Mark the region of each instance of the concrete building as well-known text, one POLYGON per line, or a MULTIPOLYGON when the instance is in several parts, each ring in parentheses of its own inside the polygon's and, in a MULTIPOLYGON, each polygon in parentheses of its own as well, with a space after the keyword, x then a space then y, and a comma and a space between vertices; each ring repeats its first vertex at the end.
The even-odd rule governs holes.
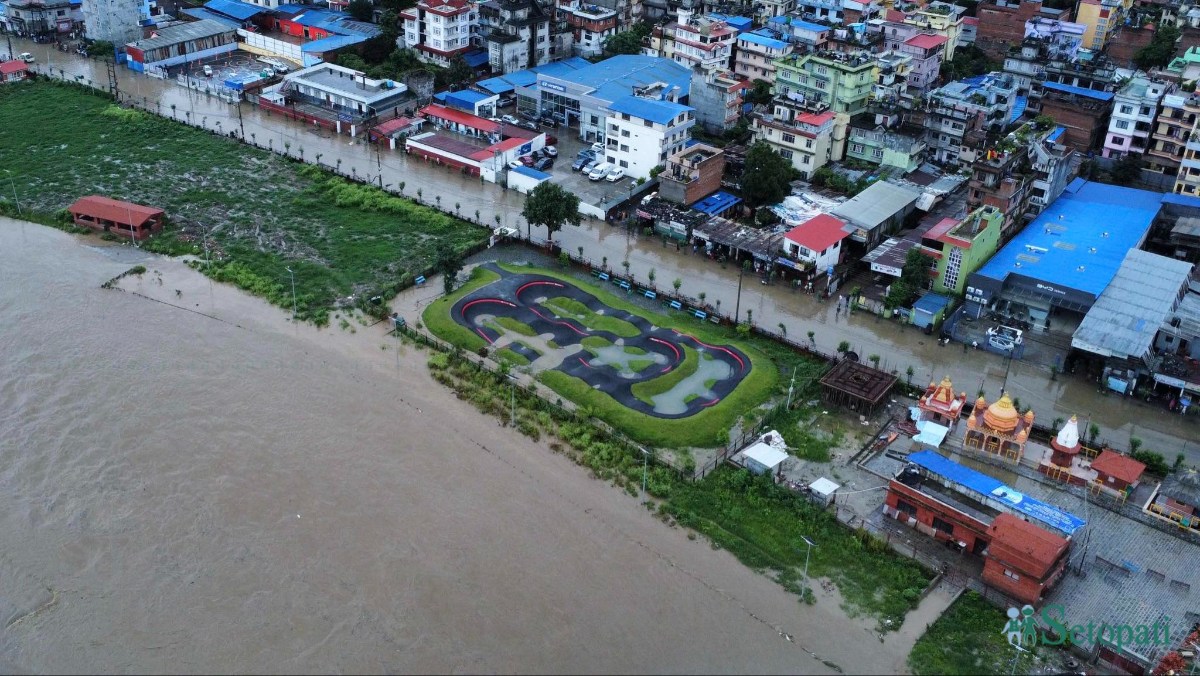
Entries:
POLYGON ((1102 153, 1105 158, 1118 158, 1128 154, 1144 155, 1151 145, 1150 138, 1163 96, 1171 91, 1172 87, 1164 81, 1151 79, 1141 75, 1129 79, 1115 96, 1112 114, 1102 153))
POLYGON ((826 213, 816 216, 788 231, 784 236, 782 246, 784 254, 799 262, 803 270, 813 270, 822 273, 833 268, 842 262, 843 249, 842 243, 848 236, 844 222, 826 213))
POLYGON ((868 55, 849 55, 825 51, 800 55, 795 54, 776 62, 775 95, 794 98, 796 94, 807 104, 826 104, 833 112, 854 115, 865 111, 876 80, 877 62, 868 55))
POLYGON ((80 0, 6 0, 6 10, 7 24, 10 30, 28 34, 69 33, 83 24, 83 17, 80 0))
POLYGON ((125 49, 127 56, 126 65, 137 72, 150 71, 161 72, 170 67, 233 52, 237 49, 238 31, 223 23, 212 20, 202 20, 168 27, 157 31, 157 37, 149 38, 126 44, 125 49))
POLYGON ((742 108, 744 93, 752 87, 750 82, 727 71, 715 70, 707 70, 697 67, 692 70, 689 104, 695 111, 697 122, 708 134, 721 134, 735 127, 742 117, 742 108))
POLYGON ((689 130, 695 123, 695 117, 690 107, 668 101, 632 96, 626 96, 610 103, 606 125, 605 160, 621 168, 633 179, 648 179, 652 170, 665 165, 668 158, 679 152, 690 137, 689 130))
POLYGON ((914 10, 906 13, 904 21, 909 24, 915 26, 925 33, 931 32, 945 37, 945 59, 950 60, 954 58, 967 8, 936 0, 923 6, 919 6, 914 10))
POLYGON ((659 197, 668 201, 686 205, 691 205, 720 190, 725 167, 725 157, 722 149, 704 144, 694 144, 683 149, 667 159, 666 168, 659 176, 659 197))
POLYGON ((1200 98, 1193 94, 1172 93, 1163 96, 1161 110, 1157 117, 1151 139, 1151 144, 1145 158, 1147 162, 1146 168, 1170 175, 1177 175, 1180 171, 1187 143, 1195 127, 1200 107, 1200 98))
POLYGON ((1041 17, 1048 18, 1058 18, 1044 13, 1042 0, 996 0, 980 3, 977 7, 978 28, 975 45, 994 61, 1002 61, 1010 50, 1021 45, 1026 36, 1026 25, 1030 20, 1041 17))
POLYGON ((559 0, 556 6, 556 11, 559 19, 564 21, 571 34, 571 42, 575 54, 586 57, 596 56, 602 53, 605 40, 614 35, 619 31, 623 21, 628 21, 633 17, 623 16, 622 10, 628 11, 632 3, 608 1, 559 0))
POLYGON ((401 11, 399 16, 403 31, 397 41, 402 43, 401 47, 415 50, 420 61, 447 68, 455 57, 461 56, 472 49, 472 38, 476 31, 479 15, 477 7, 468 0, 419 0, 415 6, 401 11))
POLYGON ((936 272, 933 276, 933 292, 962 297, 969 276, 983 266, 999 248, 1004 214, 994 207, 985 206, 975 210, 961 221, 950 218, 944 219, 924 234, 921 243, 923 251, 936 260, 936 272))
POLYGON ((26 63, 20 60, 9 60, 7 61, 0 61, 0 83, 6 84, 20 82, 30 78, 32 75, 26 63))
POLYGON ((988 530, 990 543, 983 571, 983 581, 1020 602, 1030 604, 1041 603, 1052 588, 1060 581, 1066 570, 1070 543, 1067 539, 1007 513, 1003 513, 996 516, 988 530))
POLYGON ((771 31, 764 29, 759 31, 741 33, 737 39, 737 50, 734 68, 735 74, 750 80, 763 80, 769 82, 775 82, 775 61, 791 54, 795 45, 772 36, 771 31))
POLYGON ((845 157, 878 165, 884 169, 893 169, 902 174, 906 174, 917 169, 923 161, 927 146, 923 140, 876 123, 877 116, 868 113, 851 118, 845 157))
POLYGON ((478 4, 479 11, 478 34, 481 45, 487 47, 489 64, 493 73, 511 73, 548 63, 551 57, 550 53, 551 39, 549 18, 535 0, 486 0, 478 4))
POLYGON ((911 108, 915 106, 908 87, 907 77, 912 65, 912 56, 894 51, 889 51, 877 55, 878 68, 876 76, 876 81, 872 94, 873 99, 879 106, 911 108))
POLYGON ((1166 123, 1160 119, 1159 132, 1166 132, 1172 129, 1178 130, 1179 136, 1167 138, 1171 142, 1183 144, 1183 151, 1173 191, 1177 194, 1200 195, 1200 129, 1196 126, 1200 119, 1197 115, 1200 111, 1200 103, 1193 95, 1184 101, 1183 119, 1175 118, 1179 108, 1172 108, 1172 114, 1166 123), (1175 123, 1183 121, 1182 128, 1177 127, 1175 123), (1190 119, 1192 123, 1189 129, 1186 124, 1190 119))
POLYGON ((963 18, 963 23, 959 38, 958 46, 961 47, 969 45, 973 46, 976 42, 978 34, 978 28, 980 24, 979 18, 969 16, 963 18))
POLYGON ((921 192, 915 188, 888 181, 878 181, 832 211, 832 215, 846 222, 845 230, 850 234, 849 240, 857 245, 857 250, 852 254, 859 257, 874 248, 891 234, 899 230, 916 208, 917 201, 921 196, 921 192))
POLYGON ((768 27, 777 32, 783 39, 796 46, 798 51, 805 51, 818 50, 824 48, 830 35, 834 29, 827 25, 805 21, 794 15, 773 17, 767 23, 768 27))
POLYGON ((327 111, 332 117, 339 120, 337 126, 341 130, 342 116, 347 118, 352 136, 358 134, 356 126, 364 121, 398 105, 402 101, 406 100, 407 88, 404 84, 385 79, 379 80, 368 78, 364 73, 330 63, 322 63, 285 75, 282 83, 264 90, 263 99, 276 104, 282 104, 289 100, 304 102, 327 111))
POLYGON ((1025 214, 1035 216, 1040 214, 1061 195, 1076 175, 1076 151, 1065 144, 1066 127, 1059 126, 1035 141, 1031 146, 1030 160, 1033 177, 1025 214))
MULTIPOLYGON (((924 122, 935 161, 946 164, 959 165, 965 149, 969 150, 968 136, 972 131, 1000 132, 1015 121, 1016 93, 1015 81, 998 72, 949 83, 930 92, 924 122)), ((974 156, 968 152, 962 160, 968 161, 974 156)))
POLYGON ((737 31, 725 22, 708 16, 695 17, 692 11, 680 8, 677 20, 654 30, 651 44, 657 56, 670 59, 689 68, 697 66, 707 69, 729 69, 737 35, 737 31))
POLYGON ((1102 51, 1107 45, 1114 32, 1120 25, 1124 18, 1125 10, 1121 0, 1079 0, 1076 8, 1075 21, 1086 26, 1086 30, 1082 37, 1082 46, 1095 51, 1102 51))
POLYGON ((910 102, 921 100, 937 83, 948 39, 944 35, 923 33, 912 37, 899 44, 898 51, 911 57, 911 64, 906 76, 906 88, 903 98, 910 102))
POLYGON ((87 37, 93 40, 104 40, 120 46, 141 39, 143 35, 143 26, 151 24, 151 13, 157 9, 157 3, 147 0, 86 0, 82 5, 83 20, 87 37))
POLYGON ((1072 161, 1073 151, 1059 143, 1066 130, 1061 127, 1039 128, 1034 122, 1028 122, 1009 134, 993 147, 975 153, 968 193, 968 207, 973 209, 985 205, 998 209, 1003 215, 1002 235, 1006 240, 1030 218, 1059 197, 1073 175, 1072 161))
POLYGON ((1040 100, 1040 114, 1050 116, 1059 124, 1066 128, 1063 143, 1081 153, 1090 152, 1098 147, 1107 128, 1112 108, 1113 93, 1058 84, 1047 81, 1043 84, 1044 92, 1040 100))
POLYGON ((830 110, 812 107, 782 97, 774 99, 770 112, 757 112, 752 115, 752 128, 756 140, 764 141, 778 154, 789 161, 794 168, 799 171, 804 179, 810 178, 815 171, 834 159, 840 159, 840 152, 834 157, 834 128, 835 114, 830 110))

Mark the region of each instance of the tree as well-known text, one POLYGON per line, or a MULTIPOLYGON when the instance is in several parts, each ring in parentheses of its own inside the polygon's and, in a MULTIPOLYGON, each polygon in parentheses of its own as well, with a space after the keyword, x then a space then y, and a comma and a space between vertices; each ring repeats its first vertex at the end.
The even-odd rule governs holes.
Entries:
POLYGON ((345 53, 337 55, 336 64, 353 70, 362 71, 368 70, 369 66, 362 56, 352 53, 345 53))
POLYGON ((649 37, 653 29, 652 24, 642 22, 637 24, 630 29, 613 35, 605 39, 603 46, 604 51, 607 55, 630 54, 640 54, 645 38, 649 37))
POLYGON ((773 98, 772 89, 773 85, 770 81, 759 79, 754 79, 752 88, 746 92, 745 97, 746 102, 756 104, 769 104, 773 98))
POLYGON ((435 265, 435 269, 443 275, 444 291, 447 295, 453 291, 456 278, 463 266, 463 257, 450 243, 443 243, 437 250, 435 265))
POLYGON ((1180 30, 1173 26, 1160 23, 1156 29, 1155 34, 1150 43, 1136 52, 1133 59, 1138 68, 1145 70, 1157 67, 1167 66, 1175 56, 1176 44, 1180 36, 1180 30))
POLYGON ((474 76, 474 72, 461 56, 456 56, 451 61, 446 76, 447 81, 456 84, 472 81, 474 76))
POLYGON ((374 9, 370 0, 351 0, 346 8, 347 13, 356 21, 365 22, 370 22, 373 18, 374 9))
POLYGON ((579 203, 579 196, 565 190, 560 185, 546 181, 540 184, 530 193, 521 214, 529 224, 542 226, 547 229, 548 241, 552 241, 555 233, 568 223, 575 226, 580 226, 579 203))
POLYGON ((929 278, 929 269, 935 262, 933 258, 923 253, 917 247, 909 250, 899 279, 892 283, 889 292, 884 300, 885 306, 892 308, 907 306, 915 300, 921 289, 924 289, 929 278))
POLYGON ((849 351, 851 346, 848 341, 842 340, 844 341, 840 341, 836 349, 838 353, 843 355, 849 351))
POLYGON ((114 56, 114 46, 112 42, 103 40, 96 40, 91 43, 88 48, 89 56, 96 57, 103 59, 114 56))
POLYGON ((1133 153, 1127 153, 1114 163, 1110 172, 1111 176, 1112 182, 1118 185, 1129 186, 1140 181, 1142 164, 1141 156, 1133 153))
POLYGON ((742 195, 750 207, 756 209, 761 206, 780 202, 791 192, 792 168, 789 162, 774 152, 768 144, 760 141, 753 144, 747 152, 740 182, 742 195))

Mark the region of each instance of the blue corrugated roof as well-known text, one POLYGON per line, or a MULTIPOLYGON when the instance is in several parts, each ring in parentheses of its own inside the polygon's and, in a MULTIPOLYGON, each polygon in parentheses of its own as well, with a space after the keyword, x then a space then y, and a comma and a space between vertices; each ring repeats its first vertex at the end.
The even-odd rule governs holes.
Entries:
POLYGON ((754 44, 777 49, 783 49, 787 47, 789 43, 774 37, 765 28, 760 30, 739 35, 738 39, 754 44), (766 36, 761 32, 767 32, 766 36))
POLYGON ((497 77, 479 81, 475 85, 495 94, 501 94, 514 91, 514 86, 502 78, 497 77))
POLYGON ((925 312, 934 316, 949 305, 951 301, 948 297, 940 294, 928 293, 917 300, 913 305, 913 309, 925 312))
POLYGON ((679 96, 685 96, 690 89, 691 75, 690 69, 669 59, 643 55, 618 55, 559 77, 564 80, 593 89, 592 95, 600 99, 612 101, 630 94, 633 87, 650 85, 659 82, 664 82, 677 88, 679 96))
POLYGON ((626 114, 660 124, 667 125, 678 116, 693 109, 673 102, 646 99, 629 95, 613 101, 608 107, 610 111, 626 114))
POLYGON ((1043 88, 1068 93, 1074 94, 1102 101, 1111 101, 1114 97, 1113 92, 1103 92, 1059 83, 1048 81, 1042 83, 1043 88))
POLYGON ((240 28, 242 24, 238 21, 199 6, 198 8, 182 8, 181 13, 199 20, 211 20, 219 22, 232 28, 240 28))
POLYGON ((209 0, 204 7, 220 14, 240 20, 246 20, 267 10, 254 5, 236 0, 209 0))
POLYGON ((529 177, 539 180, 547 180, 551 178, 550 174, 527 167, 523 166, 511 168, 510 171, 529 177))
POLYGON ((908 455, 908 461, 930 472, 1002 504, 1014 511, 1018 512, 1068 535, 1072 535, 1086 524, 1084 520, 1064 510, 1021 493, 990 476, 954 462, 931 450, 922 450, 908 455))
POLYGON ((691 205, 692 209, 711 215, 719 214, 742 201, 742 199, 724 191, 719 191, 691 205))
POLYGON ((486 64, 489 62, 489 56, 486 50, 477 50, 463 54, 463 58, 467 65, 472 68, 477 68, 486 64))
POLYGON ((780 24, 793 26, 803 30, 815 32, 831 30, 829 26, 804 21, 798 18, 792 18, 789 22, 789 17, 785 16, 778 16, 770 19, 770 23, 780 24))
POLYGON ((1009 121, 1010 124, 1015 123, 1024 113, 1027 107, 1027 97, 1023 96, 1016 96, 1015 99, 1013 111, 1009 121))
POLYGON ((471 90, 460 90, 462 91, 440 93, 435 95, 435 98, 444 101, 450 106, 472 112, 477 104, 494 96, 471 90))
POLYGON ((306 11, 313 8, 311 6, 302 4, 281 4, 274 9, 278 12, 285 13, 296 13, 306 11))
POLYGON ((1052 143, 1056 142, 1066 131, 1066 127, 1059 126, 1052 133, 1047 136, 1046 141, 1052 143))
POLYGON ((728 15, 717 13, 712 13, 707 16, 712 19, 722 21, 731 27, 738 31, 742 31, 746 30, 752 26, 753 21, 750 17, 728 15))
POLYGON ((1200 197, 1171 193, 1163 194, 1162 202, 1165 204, 1170 204, 1194 208, 1200 208, 1200 197))
POLYGON ((978 271, 980 275, 1001 282, 1010 274, 1019 274, 1058 287, 1073 289, 1097 296, 1109 285, 1129 250, 1138 246, 1146 235, 1165 198, 1159 193, 1087 181, 1076 178, 1061 195, 978 271))
POLYGON ((331 36, 302 44, 302 52, 307 52, 320 53, 360 43, 365 41, 370 38, 359 35, 331 35, 331 36))
POLYGON ((345 15, 338 12, 309 8, 308 10, 297 16, 291 20, 302 26, 313 27, 319 27, 324 24, 333 23, 345 15))

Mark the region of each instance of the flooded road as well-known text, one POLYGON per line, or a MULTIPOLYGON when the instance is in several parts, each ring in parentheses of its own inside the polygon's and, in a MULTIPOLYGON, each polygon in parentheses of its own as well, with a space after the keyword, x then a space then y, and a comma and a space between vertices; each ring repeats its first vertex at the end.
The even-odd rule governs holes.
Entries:
MULTIPOLYGON (((564 249, 599 263, 605 258, 610 269, 619 271, 627 259, 631 275, 644 282, 654 270, 659 286, 666 288, 675 277, 682 281, 681 292, 696 299, 703 292, 707 302, 729 316, 737 309, 743 320, 751 309, 755 324, 798 341, 808 341, 809 330, 816 348, 832 354, 843 339, 861 356, 880 355, 880 366, 904 379, 911 366, 915 384, 950 376, 958 389, 973 398, 980 389, 994 400, 1003 385, 1044 423, 1074 415, 1096 422, 1102 429, 1100 438, 1125 448, 1131 435, 1142 439, 1144 448, 1162 453, 1170 462, 1181 451, 1191 464, 1200 464, 1200 445, 1190 442, 1200 437, 1195 416, 1185 418, 1136 400, 1100 393, 1097 384, 1081 377, 1062 375, 1052 380, 1049 366, 1012 361, 984 351, 964 352, 960 346, 938 347, 936 337, 867 314, 836 315, 834 305, 778 285, 762 286, 755 276, 747 275, 739 289, 737 270, 662 243, 594 220, 585 220, 581 228, 567 227, 554 237, 564 249)), ((119 66, 117 73, 122 100, 179 120, 225 133, 244 128, 245 138, 258 145, 368 179, 396 192, 403 181, 405 195, 414 196, 420 189, 427 204, 440 195, 442 208, 451 211, 456 203, 465 217, 478 210, 486 224, 499 214, 504 225, 528 229, 519 216, 524 200, 520 194, 406 157, 403 153, 378 149, 350 138, 270 115, 246 103, 239 108, 169 82, 149 78, 119 66)), ((33 52, 39 72, 98 86, 108 81, 104 64, 55 51, 47 46, 14 39, 14 50, 33 52)), ((544 230, 532 228, 533 240, 545 240, 544 230)))
POLYGON ((902 671, 910 638, 861 651, 873 622, 848 619, 832 601, 809 607, 728 555, 655 520, 634 498, 590 478, 585 470, 478 413, 428 377, 424 352, 394 349, 380 327, 322 331, 288 323, 285 312, 203 278, 178 261, 147 257, 131 247, 102 247, 47 228, 0 219, 0 579, 0 671, 65 672, 746 672, 831 673, 825 660, 852 674, 902 671), (140 261, 149 271, 120 282, 125 291, 100 289, 100 284, 140 261))

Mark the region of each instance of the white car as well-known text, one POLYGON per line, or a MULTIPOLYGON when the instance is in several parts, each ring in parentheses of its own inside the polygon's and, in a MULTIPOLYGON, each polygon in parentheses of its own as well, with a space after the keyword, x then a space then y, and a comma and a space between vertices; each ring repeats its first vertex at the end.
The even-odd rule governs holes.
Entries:
POLYGON ((592 168, 592 169, 588 174, 588 178, 593 181, 598 181, 605 177, 615 166, 607 162, 601 162, 592 168))
POLYGON ((546 146, 543 150, 546 155, 550 157, 558 157, 558 152, 555 146, 549 145, 551 146, 546 146))
POLYGON ((511 169, 516 169, 525 166, 518 160, 513 160, 508 162, 507 166, 511 169))
POLYGON ((1009 340, 1015 344, 1021 344, 1023 340, 1023 330, 1006 326, 994 326, 987 330, 988 337, 1001 337, 1009 340))
POLYGON ((603 143, 595 142, 590 145, 590 150, 597 155, 602 155, 605 151, 603 143))
POLYGON ((994 348, 1005 351, 1010 351, 1014 349, 1015 345, 1014 341, 1007 337, 999 335, 993 335, 988 338, 989 344, 994 348))
POLYGON ((625 172, 624 168, 618 166, 613 168, 606 176, 605 179, 609 182, 616 182, 625 177, 625 172))
POLYGON ((203 72, 206 77, 212 77, 214 73, 213 68, 208 65, 203 65, 203 72))
POLYGON ((501 121, 504 123, 516 125, 520 124, 520 120, 515 117, 511 115, 506 114, 501 117, 501 121))
POLYGON ((34 63, 35 57, 31 53, 27 52, 19 53, 18 59, 28 64, 30 63, 34 63))

